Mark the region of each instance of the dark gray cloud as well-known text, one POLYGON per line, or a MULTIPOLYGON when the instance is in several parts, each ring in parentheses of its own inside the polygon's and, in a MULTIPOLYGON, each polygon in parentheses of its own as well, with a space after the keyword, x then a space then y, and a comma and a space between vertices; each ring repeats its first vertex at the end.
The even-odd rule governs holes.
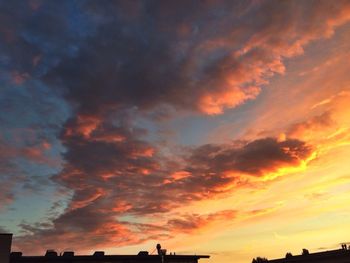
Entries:
POLYGON ((312 148, 304 142, 294 139, 290 139, 280 142, 273 138, 263 138, 247 143, 240 148, 223 146, 204 145, 196 149, 190 158, 191 168, 189 169, 203 170, 209 173, 212 172, 219 173, 225 171, 231 171, 245 173, 255 176, 259 176, 269 172, 274 172, 281 167, 288 166, 297 166, 311 154, 312 148))
POLYGON ((299 54, 305 44, 314 39, 330 35, 334 27, 347 21, 348 1, 340 1, 336 4, 325 1, 309 1, 300 5, 293 2, 267 1, 188 1, 184 3, 141 1, 126 3, 122 1, 104 1, 97 4, 93 1, 75 2, 67 1, 59 2, 43 2, 35 8, 26 2, 18 1, 2 3, 4 24, 11 26, 2 30, 3 36, 12 35, 4 39, 1 48, 5 57, 4 62, 7 70, 14 71, 20 76, 28 73, 28 78, 37 77, 53 88, 64 90, 67 100, 73 103, 81 113, 94 114, 124 106, 135 106, 142 109, 148 109, 163 104, 211 113, 220 113, 223 109, 234 107, 258 95, 260 86, 273 75, 284 71, 283 58, 299 54))

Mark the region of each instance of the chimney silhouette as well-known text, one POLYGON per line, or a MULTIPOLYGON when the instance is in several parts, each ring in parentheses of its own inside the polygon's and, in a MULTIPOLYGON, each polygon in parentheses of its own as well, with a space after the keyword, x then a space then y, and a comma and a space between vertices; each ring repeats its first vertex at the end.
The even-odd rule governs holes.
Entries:
POLYGON ((160 244, 157 244, 156 247, 158 254, 159 255, 161 256, 162 255, 161 246, 160 244))
POLYGON ((3 263, 9 263, 10 254, 12 241, 12 234, 0 234, 0 262, 3 263))

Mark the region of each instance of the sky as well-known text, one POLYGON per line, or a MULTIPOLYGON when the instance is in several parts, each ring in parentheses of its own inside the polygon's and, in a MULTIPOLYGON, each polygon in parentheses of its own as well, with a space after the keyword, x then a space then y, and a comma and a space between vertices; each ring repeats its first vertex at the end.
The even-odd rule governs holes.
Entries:
POLYGON ((238 1, 203 0, 199 1, 107 1, 0 0, 0 231, 14 233, 13 250, 21 250, 27 255, 42 255, 46 249, 73 250, 80 254, 89 254, 96 250, 103 250, 110 254, 135 254, 141 250, 153 251, 157 243, 177 254, 204 254, 212 257, 201 262, 251 262, 253 257, 262 256, 272 259, 284 256, 287 251, 298 255, 304 247, 312 252, 337 248, 341 242, 349 242, 350 218, 350 74, 350 1, 308 0, 270 1, 266 0, 238 1))

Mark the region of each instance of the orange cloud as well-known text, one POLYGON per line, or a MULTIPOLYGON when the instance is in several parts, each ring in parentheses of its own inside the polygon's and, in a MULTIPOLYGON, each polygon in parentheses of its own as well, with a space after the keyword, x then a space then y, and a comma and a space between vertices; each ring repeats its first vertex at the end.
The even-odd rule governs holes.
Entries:
MULTIPOLYGON (((208 88, 199 98, 198 106, 201 111, 208 114, 220 114, 227 108, 233 108, 245 102, 246 100, 255 99, 260 92, 261 86, 265 85, 274 74, 282 74, 286 71, 282 59, 293 57, 302 54, 305 46, 315 39, 323 38, 327 38, 333 35, 335 28, 345 23, 350 20, 350 8, 346 0, 334 5, 326 1, 321 1, 309 17, 307 23, 308 27, 298 22, 303 20, 298 16, 303 16, 303 10, 293 4, 267 3, 260 7, 270 14, 269 18, 261 14, 256 15, 263 20, 265 24, 263 29, 254 33, 245 43, 241 43, 242 47, 232 54, 228 54, 225 58, 217 62, 217 68, 207 72, 208 78, 201 84, 208 88), (284 12, 288 12, 288 14, 282 15, 284 12)), ((235 45, 235 39, 222 41, 209 40, 205 43, 218 43, 215 45, 201 45, 199 54, 206 52, 218 50, 235 45)))
POLYGON ((335 123, 333 119, 330 112, 326 111, 320 115, 312 117, 312 118, 303 122, 297 123, 292 125, 289 129, 287 133, 287 137, 298 138, 309 139, 313 137, 315 137, 315 132, 319 132, 321 131, 323 132, 327 130, 329 133, 329 128, 334 128, 332 127, 335 123))
POLYGON ((184 215, 181 217, 169 220, 167 224, 169 228, 172 232, 177 233, 181 233, 192 234, 195 232, 202 231, 211 226, 216 225, 221 223, 219 222, 224 222, 231 221, 236 218, 238 212, 235 210, 224 210, 205 215, 193 214, 184 215))
POLYGON ((101 120, 100 120, 94 116, 83 116, 81 115, 77 117, 77 121, 76 132, 85 136, 85 137, 89 137, 92 132, 96 129, 101 122, 101 120))
POLYGON ((350 98, 350 94, 348 90, 344 90, 330 97, 326 98, 315 104, 311 107, 315 111, 321 112, 321 114, 313 116, 303 121, 291 125, 287 132, 287 136, 297 138, 308 141, 317 143, 319 148, 324 150, 328 148, 329 149, 350 143, 348 132, 350 128, 350 123, 349 119, 350 115, 350 111, 347 106, 350 98))
POLYGON ((242 89, 235 87, 227 87, 226 91, 215 93, 211 93, 201 96, 199 103, 199 107, 201 111, 207 114, 212 115, 223 113, 224 109, 228 108, 232 108, 244 103, 246 100, 250 100, 256 98, 260 91, 260 88, 256 87, 249 87, 242 89))

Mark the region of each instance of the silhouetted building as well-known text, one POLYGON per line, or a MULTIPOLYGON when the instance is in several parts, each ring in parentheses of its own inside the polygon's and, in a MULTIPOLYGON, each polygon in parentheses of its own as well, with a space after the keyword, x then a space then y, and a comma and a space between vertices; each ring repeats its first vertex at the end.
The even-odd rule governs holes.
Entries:
POLYGON ((202 258, 210 258, 206 255, 167 255, 165 249, 161 249, 161 245, 157 244, 158 255, 151 255, 146 251, 141 251, 136 255, 107 255, 102 251, 97 251, 92 254, 94 255, 75 255, 73 251, 67 251, 60 254, 53 250, 47 250, 44 256, 26 256, 19 252, 10 252, 12 238, 12 234, 0 234, 0 263, 198 263, 198 260, 202 258))
POLYGON ((290 253, 287 253, 285 258, 270 260, 267 261, 270 263, 350 263, 350 250, 345 246, 347 245, 342 245, 342 249, 313 253, 309 253, 309 251, 305 249, 303 249, 302 255, 295 255, 295 256, 290 253))
POLYGON ((0 234, 0 263, 8 263, 9 261, 9 256, 11 248, 12 238, 12 234, 0 234))
POLYGON ((162 257, 158 255, 68 255, 70 254, 65 255, 66 252, 61 255, 53 256, 25 256, 11 253, 10 259, 10 263, 86 263, 139 263, 158 263, 162 262, 173 263, 197 263, 200 258, 209 258, 209 256, 191 255, 165 255, 162 260, 162 257))

